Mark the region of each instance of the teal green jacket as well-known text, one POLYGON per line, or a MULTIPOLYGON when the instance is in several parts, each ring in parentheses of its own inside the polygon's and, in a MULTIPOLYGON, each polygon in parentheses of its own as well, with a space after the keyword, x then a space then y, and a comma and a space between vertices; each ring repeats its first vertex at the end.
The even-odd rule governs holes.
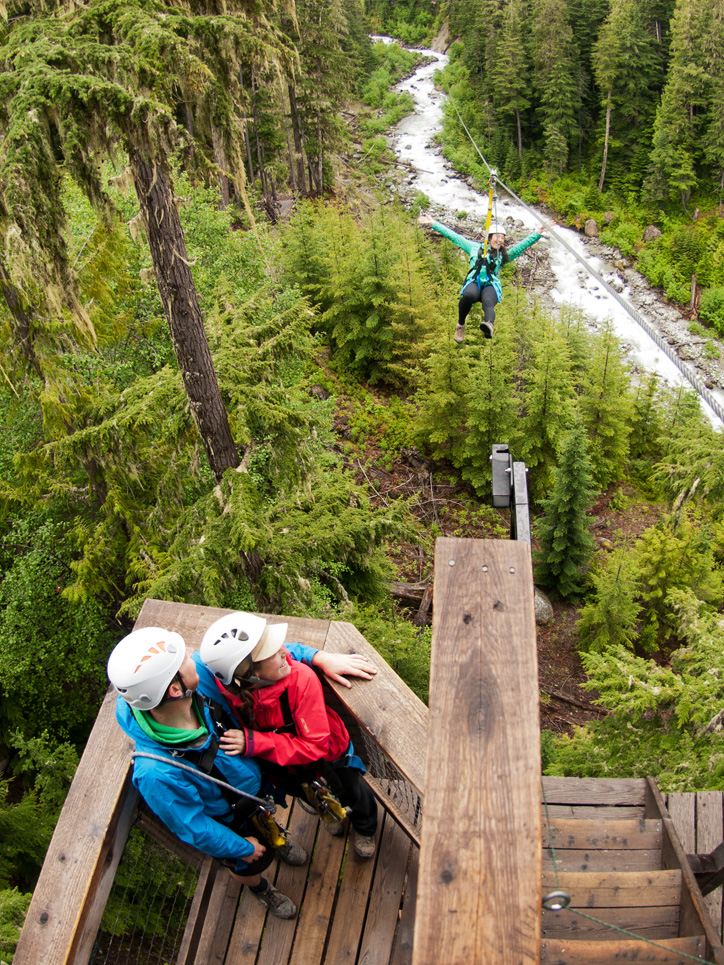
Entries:
MULTIPOLYGON (((469 255, 469 270, 462 287, 461 292, 472 281, 480 282, 475 276, 475 267, 479 253, 483 247, 483 244, 464 237, 441 223, 434 221, 431 229, 441 234, 469 255)), ((534 232, 508 250, 508 257, 512 261, 543 237, 540 233, 534 232)), ((502 264, 502 252, 498 251, 494 263, 494 271, 487 280, 493 285, 499 300, 502 300, 502 290, 499 278, 499 271, 502 264)), ((492 257, 492 249, 489 248, 489 253, 488 257, 492 257)))

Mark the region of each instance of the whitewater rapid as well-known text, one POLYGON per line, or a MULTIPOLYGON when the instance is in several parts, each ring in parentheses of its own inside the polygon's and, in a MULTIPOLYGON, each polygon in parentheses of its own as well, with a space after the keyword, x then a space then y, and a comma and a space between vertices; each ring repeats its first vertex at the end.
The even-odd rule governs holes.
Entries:
MULTIPOLYGON (((488 196, 478 192, 457 176, 433 141, 442 128, 445 94, 435 88, 434 75, 449 61, 446 54, 427 49, 418 51, 431 59, 395 87, 397 91, 410 93, 416 109, 396 126, 389 139, 398 157, 413 173, 407 190, 424 193, 431 201, 431 213, 465 235, 465 223, 482 223, 487 213, 488 196), (456 212, 465 212, 467 217, 463 221, 456 218, 456 212)), ((577 307, 591 320, 598 323, 610 318, 618 336, 628 347, 631 359, 646 371, 655 372, 670 385, 690 387, 689 383, 674 363, 608 292, 563 247, 545 236, 537 245, 547 247, 550 268, 555 279, 553 289, 548 293, 555 303, 577 307)), ((609 264, 590 253, 581 237, 576 231, 557 226, 553 229, 608 282, 613 284, 626 299, 630 292, 609 264)), ((501 195, 497 203, 497 214, 500 222, 510 218, 522 225, 515 231, 514 240, 518 240, 547 220, 543 214, 538 220, 528 209, 501 195)), ((721 428, 722 422, 702 398, 701 405, 714 426, 721 428)), ((716 390, 716 394, 724 403, 724 393, 716 390)), ((388 38, 373 38, 390 42, 388 38)))

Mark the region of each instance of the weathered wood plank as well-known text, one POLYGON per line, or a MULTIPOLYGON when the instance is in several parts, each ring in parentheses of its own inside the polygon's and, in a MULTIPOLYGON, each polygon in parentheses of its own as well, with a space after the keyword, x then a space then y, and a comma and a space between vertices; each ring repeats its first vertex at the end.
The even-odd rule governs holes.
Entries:
MULTIPOLYGON (((298 920, 286 921, 267 915, 266 926, 259 959, 259 965, 280 965, 287 962, 294 942, 298 920)), ((293 806, 288 826, 292 838, 302 846, 312 858, 312 865, 317 859, 317 855, 313 854, 315 841, 318 831, 319 818, 314 814, 309 814, 295 802, 293 806)), ((294 901, 298 908, 302 906, 305 893, 308 867, 296 867, 280 864, 275 882, 276 887, 294 901)), ((250 894, 249 899, 256 901, 250 894)))
POLYGON ((615 805, 642 806, 645 802, 646 784, 644 779, 614 779, 555 777, 543 777, 543 790, 548 804, 595 805, 615 805))
POLYGON ((554 818, 566 818, 607 821, 612 820, 640 820, 644 819, 643 806, 622 806, 618 807, 603 805, 599 807, 592 805, 554 805, 549 804, 547 808, 542 808, 543 820, 554 818))
POLYGON ((660 849, 648 850, 633 849, 599 850, 555 849, 555 853, 548 849, 543 850, 543 870, 548 871, 552 870, 577 872, 592 871, 630 871, 661 870, 661 860, 660 849))
MULTIPOLYGON (((146 626, 158 626, 178 632, 183 636, 185 643, 193 649, 198 649, 205 632, 214 621, 232 610, 148 599, 144 603, 135 628, 146 626)), ((261 613, 272 623, 289 623, 287 638, 288 642, 300 642, 317 649, 324 649, 330 621, 281 616, 261 613)))
POLYGON ((324 651, 345 654, 358 653, 367 657, 379 668, 376 677, 370 682, 352 680, 351 690, 325 681, 325 687, 332 688, 331 703, 338 700, 344 709, 343 715, 358 723, 358 733, 352 736, 358 752, 367 764, 370 777, 378 779, 373 788, 383 802, 385 786, 388 782, 393 794, 392 804, 400 821, 414 840, 418 836, 420 803, 424 790, 425 751, 428 717, 428 708, 400 679, 351 624, 332 623, 327 638, 324 651))
POLYGON ((540 918, 541 823, 537 661, 530 546, 521 542, 443 538, 436 544, 435 595, 426 781, 413 962, 422 965, 438 959, 443 948, 445 963, 535 962, 539 952, 540 918))
POLYGON ((382 831, 363 934, 359 952, 358 965, 388 965, 394 940, 403 889, 411 847, 410 840, 395 821, 386 816, 382 831))
POLYGON ((568 872, 560 874, 558 882, 554 872, 543 872, 543 894, 560 889, 571 895, 571 907, 584 909, 678 905, 681 885, 681 872, 677 870, 641 872, 582 873, 568 872))
POLYGON ((115 693, 109 693, 104 700, 59 818, 29 909, 14 958, 17 965, 86 965, 92 948, 84 939, 86 930, 95 933, 98 922, 88 920, 95 896, 104 881, 112 880, 126 840, 129 811, 135 806, 137 795, 129 783, 131 743, 115 722, 115 693), (119 823, 125 824, 125 833, 115 836, 119 823), (85 949, 85 958, 80 957, 81 942, 85 949))
POLYGON ((416 914, 416 897, 419 867, 419 848, 413 846, 411 852, 407 878, 405 882, 403 904, 389 965, 411 965, 414 937, 414 929, 416 914))
MULTIPOLYGON (((367 910, 367 899, 370 889, 375 867, 375 860, 353 860, 349 851, 338 894, 324 960, 327 965, 356 961, 367 910)), ((379 822, 376 834, 377 850, 379 854, 381 834, 386 818, 378 809, 379 822)))
POLYGON ((330 625, 324 651, 345 654, 358 653, 367 657, 378 667, 378 673, 372 682, 350 680, 353 688, 347 689, 338 685, 331 685, 342 701, 412 784, 424 793, 425 749, 429 713, 427 707, 401 680, 351 623, 335 622, 330 625))
POLYGON ((542 928, 542 937, 547 938, 558 938, 606 941, 616 940, 623 936, 607 925, 614 926, 631 931, 640 936, 655 939, 678 937, 679 921, 679 907, 674 905, 660 907, 614 908, 605 908, 594 913, 593 917, 600 919, 602 923, 592 921, 566 909, 556 912, 543 909, 542 928))
POLYGON ((552 836, 553 847, 557 850, 569 848, 574 849, 658 849, 661 845, 661 820, 620 820, 598 821, 591 819, 582 820, 557 818, 551 820, 550 825, 543 827, 542 842, 544 848, 548 848, 552 836))
POLYGON ((216 875, 221 867, 209 856, 205 856, 200 871, 199 877, 189 913, 178 956, 175 965, 194 965, 199 942, 202 933, 207 910, 211 896, 216 875))
POLYGON ((228 869, 221 867, 215 878, 199 942, 195 961, 207 965, 223 965, 230 939, 242 886, 240 882, 229 873, 228 869))
POLYGON ((666 948, 651 945, 643 941, 629 940, 618 940, 605 943, 563 940, 545 940, 541 946, 541 965, 611 965, 611 962, 625 962, 648 963, 659 965, 682 965, 682 954, 704 958, 705 942, 702 936, 670 939, 666 941, 666 948))
POLYGON ((718 933, 707 916, 703 899, 669 813, 666 809, 662 796, 656 783, 652 778, 647 778, 647 812, 659 815, 662 819, 662 867, 667 868, 679 868, 682 876, 679 917, 681 938, 704 933, 706 940, 706 954, 709 960, 724 965, 724 953, 718 933))
MULTIPOLYGON (((724 841, 724 821, 722 811, 722 791, 701 791, 696 794, 696 853, 709 853, 724 841)), ((718 936, 722 936, 722 888, 718 889, 703 897, 704 903, 718 936)))
MULTIPOLYGON (((302 913, 296 929, 292 954, 289 960, 290 965, 308 965, 321 963, 341 867, 345 851, 345 839, 341 836, 336 837, 319 828, 313 861, 309 869, 302 913)), ((346 860, 352 860, 350 854, 346 860)))
POLYGON ((668 794, 667 808, 672 819, 683 848, 686 853, 696 853, 696 824, 695 820, 696 806, 696 794, 692 793, 677 792, 668 794))

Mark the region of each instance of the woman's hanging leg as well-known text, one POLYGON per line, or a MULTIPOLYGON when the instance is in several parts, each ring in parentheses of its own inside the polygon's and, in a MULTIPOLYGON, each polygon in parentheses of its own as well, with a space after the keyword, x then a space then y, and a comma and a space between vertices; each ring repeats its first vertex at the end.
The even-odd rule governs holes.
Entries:
POLYGON ((460 297, 458 308, 459 314, 458 323, 454 335, 455 342, 462 343, 464 339, 464 328, 466 319, 473 305, 480 300, 481 294, 480 286, 475 282, 470 282, 464 289, 460 297))
POLYGON ((498 302, 498 297, 493 285, 486 285, 483 290, 480 299, 482 303, 484 315, 484 321, 480 324, 480 328, 485 338, 492 338, 495 319, 495 307, 498 302))

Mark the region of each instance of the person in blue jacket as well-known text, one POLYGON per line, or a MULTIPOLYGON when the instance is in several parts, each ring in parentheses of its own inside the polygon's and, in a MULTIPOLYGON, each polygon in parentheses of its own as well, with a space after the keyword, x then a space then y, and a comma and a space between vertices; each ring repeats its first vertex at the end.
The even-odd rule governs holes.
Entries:
POLYGON ((469 239, 427 216, 420 215, 418 222, 441 234, 469 255, 469 269, 461 290, 458 308, 458 322, 453 336, 456 343, 461 344, 464 340, 466 319, 473 305, 478 301, 482 303, 484 318, 479 327, 487 340, 493 337, 496 304, 503 299, 499 274, 501 267, 516 258, 542 238, 547 226, 542 226, 539 232, 534 232, 508 250, 505 246, 505 228, 499 224, 490 224, 487 252, 483 255, 485 248, 484 243, 469 239))
MULTIPOLYGON (((258 806, 246 796, 240 808, 236 803, 238 796, 208 778, 213 777, 255 798, 261 787, 260 769, 254 760, 218 752, 215 721, 203 696, 195 694, 200 681, 193 661, 180 634, 153 626, 132 632, 117 645, 108 661, 108 677, 119 693, 116 709, 117 722, 136 745, 132 781, 153 811, 182 840, 223 862, 276 917, 293 918, 297 909, 291 900, 273 887, 262 875, 273 859, 274 851, 260 842, 249 819, 258 806)), ((348 673, 369 678, 377 670, 361 658, 354 660, 330 653, 315 661, 335 680, 348 673)), ((306 852, 291 841, 274 850, 290 864, 305 864, 306 852)), ((311 663, 319 654, 298 644, 293 655, 311 663)))

